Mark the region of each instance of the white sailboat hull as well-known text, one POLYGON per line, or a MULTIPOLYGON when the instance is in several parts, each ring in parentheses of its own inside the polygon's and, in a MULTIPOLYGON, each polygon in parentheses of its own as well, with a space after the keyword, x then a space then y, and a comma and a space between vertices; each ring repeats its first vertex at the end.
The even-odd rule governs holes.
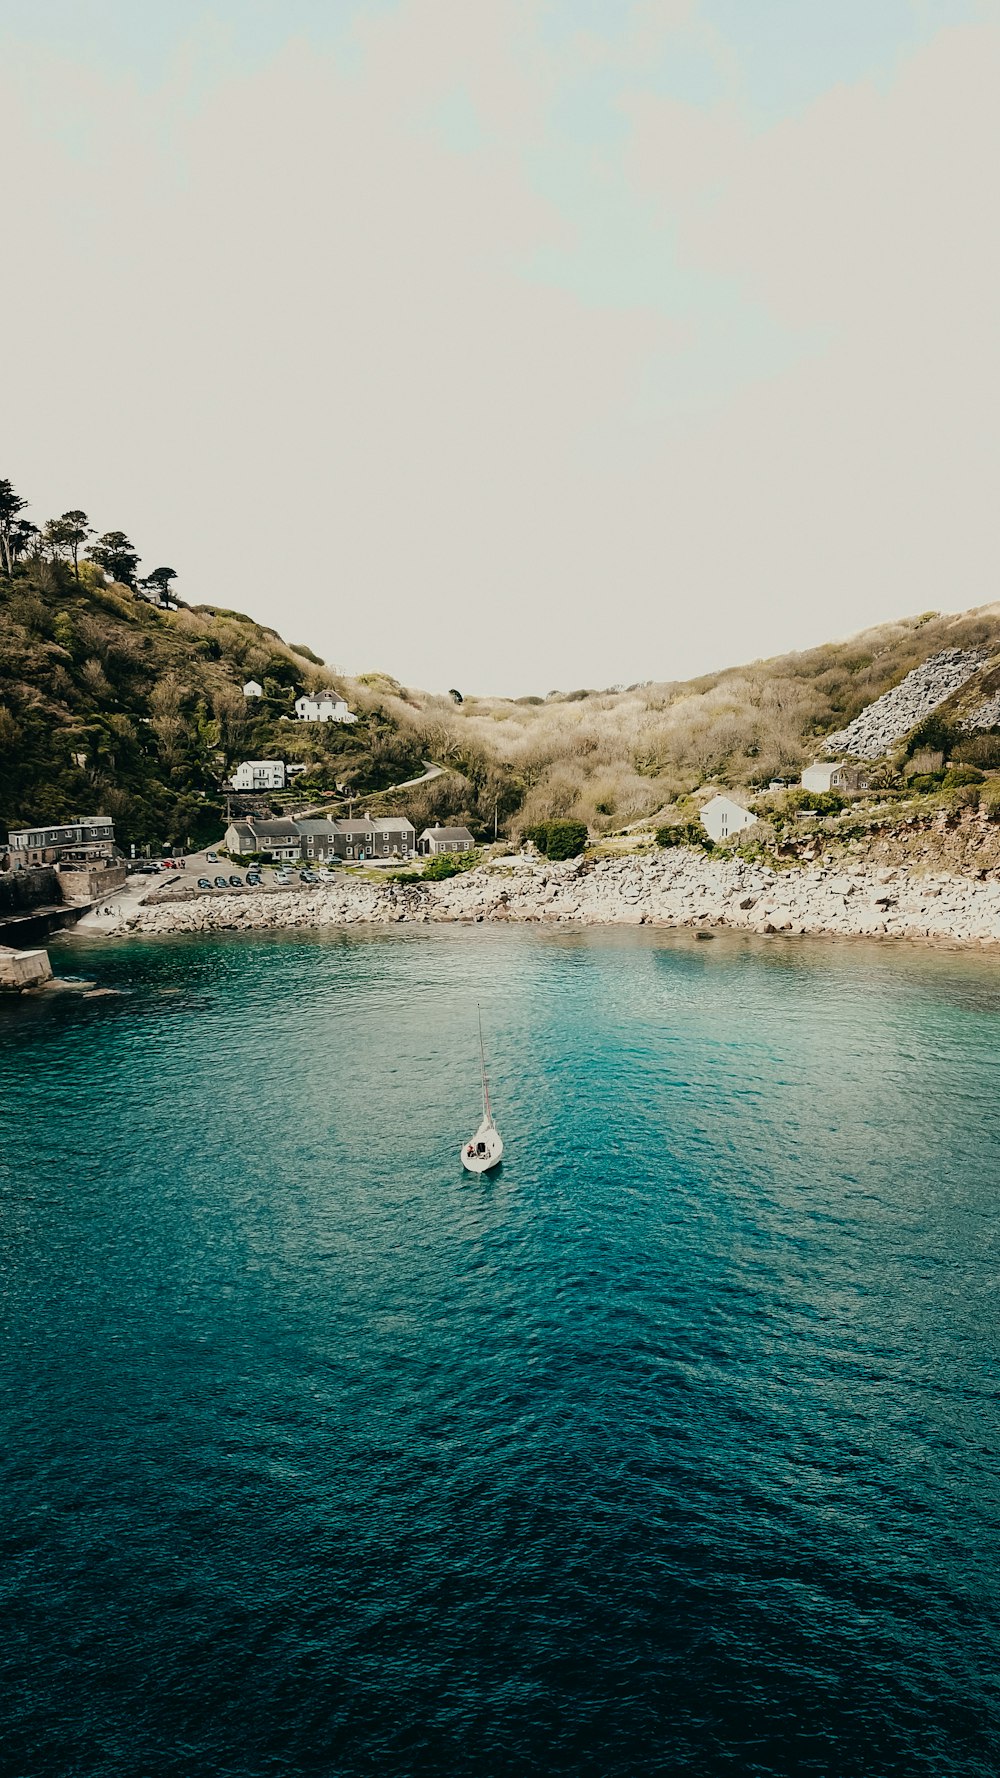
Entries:
POLYGON ((478 1129, 469 1143, 464 1144, 461 1150, 461 1160, 465 1169, 475 1174, 482 1174, 491 1170, 499 1164, 504 1152, 502 1138, 491 1118, 484 1118, 478 1129), (484 1151, 481 1155, 477 1151, 481 1144, 484 1151))

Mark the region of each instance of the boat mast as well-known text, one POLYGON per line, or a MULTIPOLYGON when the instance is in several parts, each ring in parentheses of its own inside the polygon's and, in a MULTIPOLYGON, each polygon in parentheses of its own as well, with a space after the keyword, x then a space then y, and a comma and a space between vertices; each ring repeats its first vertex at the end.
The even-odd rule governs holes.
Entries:
POLYGON ((479 1035, 481 1058, 484 1119, 492 1122, 492 1117, 489 1099, 482 1030, 481 1005, 477 1005, 479 1028, 479 1035))

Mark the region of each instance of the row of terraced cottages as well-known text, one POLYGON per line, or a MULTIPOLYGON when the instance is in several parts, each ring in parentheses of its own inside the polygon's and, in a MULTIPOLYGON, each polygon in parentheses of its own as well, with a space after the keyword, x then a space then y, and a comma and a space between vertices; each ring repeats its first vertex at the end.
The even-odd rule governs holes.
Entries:
POLYGON ((225 847, 234 856, 269 854, 273 859, 289 862, 323 863, 338 859, 347 862, 412 858, 415 854, 428 855, 468 851, 476 844, 467 827, 429 827, 418 837, 411 821, 400 817, 372 818, 365 814, 341 820, 280 818, 268 819, 247 818, 231 822, 225 833, 225 847))

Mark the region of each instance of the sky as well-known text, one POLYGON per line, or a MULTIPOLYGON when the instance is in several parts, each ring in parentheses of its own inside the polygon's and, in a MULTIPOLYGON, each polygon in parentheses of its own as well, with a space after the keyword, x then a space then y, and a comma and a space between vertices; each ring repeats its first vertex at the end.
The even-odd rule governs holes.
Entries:
POLYGON ((682 677, 833 638, 896 616, 982 604, 999 596, 1000 254, 995 192, 1000 162, 1000 0, 487 0, 0 0, 0 164, 4 169, 0 469, 29 500, 35 523, 73 506, 133 537, 144 567, 175 566, 182 598, 244 610, 348 672, 388 671, 410 686, 516 695, 682 677))

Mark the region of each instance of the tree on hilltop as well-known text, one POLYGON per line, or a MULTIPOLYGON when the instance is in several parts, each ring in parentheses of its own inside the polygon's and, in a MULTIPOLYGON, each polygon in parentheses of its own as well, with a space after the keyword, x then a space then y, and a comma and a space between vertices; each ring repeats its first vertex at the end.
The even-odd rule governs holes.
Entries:
POLYGON ((141 586, 158 590, 164 598, 168 597, 171 582, 177 578, 176 571, 167 565, 156 568, 146 577, 142 580, 141 586))
POLYGON ((28 503, 16 493, 9 479, 0 479, 0 561, 8 578, 12 575, 17 552, 12 546, 16 533, 16 528, 19 523, 19 515, 28 503))
POLYGON ((38 528, 28 520, 17 518, 10 528, 9 546, 11 560, 14 565, 36 545, 40 535, 38 528))
POLYGON ((88 558, 110 575, 112 579, 135 590, 136 573, 140 558, 126 534, 121 531, 111 531, 102 535, 87 551, 88 558))
POLYGON ((82 546, 93 533, 86 513, 79 509, 70 509, 62 514, 56 523, 60 526, 62 536, 71 553, 75 579, 79 584, 79 551, 82 546))
POLYGON ((79 548, 92 533, 86 513, 78 509, 72 509, 59 517, 48 521, 44 530, 44 540, 54 556, 68 555, 72 559, 75 580, 79 583, 79 548))

